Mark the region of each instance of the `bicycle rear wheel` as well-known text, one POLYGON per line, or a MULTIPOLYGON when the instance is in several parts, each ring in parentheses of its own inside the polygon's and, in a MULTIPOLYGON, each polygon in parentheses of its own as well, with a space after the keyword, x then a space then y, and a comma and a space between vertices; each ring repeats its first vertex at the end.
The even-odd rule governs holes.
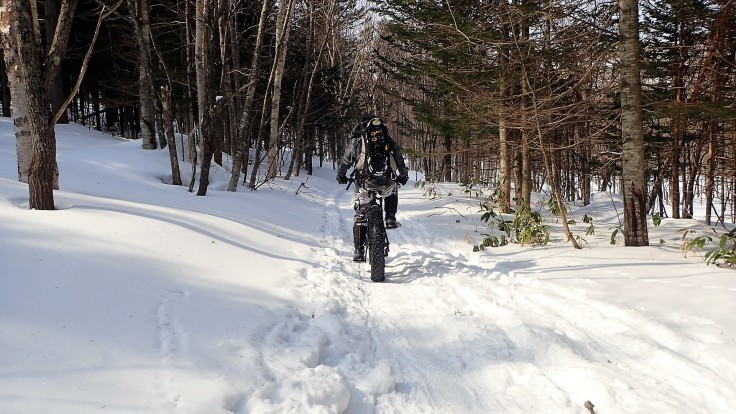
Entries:
POLYGON ((371 280, 374 282, 383 282, 385 279, 385 230, 382 215, 382 210, 379 208, 370 208, 368 216, 368 231, 367 235, 368 239, 369 261, 371 268, 371 280))

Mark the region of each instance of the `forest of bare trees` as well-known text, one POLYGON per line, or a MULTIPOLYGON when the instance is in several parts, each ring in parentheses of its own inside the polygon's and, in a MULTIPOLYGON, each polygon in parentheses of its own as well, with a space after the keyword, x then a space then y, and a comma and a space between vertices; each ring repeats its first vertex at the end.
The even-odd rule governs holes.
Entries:
MULTIPOLYGON (((384 67, 389 74, 384 85, 406 99, 407 105, 391 108, 400 124, 404 143, 418 163, 413 166, 432 177, 463 182, 488 181, 499 183, 508 200, 528 200, 531 188, 536 192, 546 185, 559 190, 564 199, 588 202, 592 190, 625 191, 627 150, 626 102, 625 59, 620 48, 627 38, 616 30, 629 2, 597 2, 502 0, 498 2, 382 2, 381 10, 390 17, 381 31, 384 67)), ((736 8, 733 1, 652 1, 639 3, 639 31, 641 96, 640 101, 644 159, 635 169, 644 172, 645 210, 665 216, 692 217, 695 199, 707 201, 706 221, 733 221, 736 162, 736 95, 736 8)))
POLYGON ((560 203, 580 200, 587 205, 594 191, 613 191, 625 195, 626 245, 646 245, 646 213, 677 218, 692 217, 695 202, 706 202, 706 223, 736 221, 736 5, 733 0, 574 1, 570 0, 387 0, 366 2, 355 0, 0 0, 0 23, 4 64, 1 70, 3 115, 15 117, 20 180, 29 183, 32 208, 53 209, 53 188, 63 182, 63 172, 55 170, 53 126, 55 122, 76 122, 141 141, 142 151, 169 148, 175 185, 190 173, 190 191, 206 195, 210 163, 226 166, 233 174, 228 190, 257 189, 265 182, 313 173, 314 162, 331 164, 344 149, 351 125, 369 111, 386 118, 411 167, 432 180, 496 187, 501 210, 529 203, 533 191, 546 191, 560 203), (174 146, 186 144, 184 160, 178 160, 174 146), (179 171, 179 161, 191 162, 192 171, 179 171), (194 138, 185 142, 176 140, 175 130, 194 138))

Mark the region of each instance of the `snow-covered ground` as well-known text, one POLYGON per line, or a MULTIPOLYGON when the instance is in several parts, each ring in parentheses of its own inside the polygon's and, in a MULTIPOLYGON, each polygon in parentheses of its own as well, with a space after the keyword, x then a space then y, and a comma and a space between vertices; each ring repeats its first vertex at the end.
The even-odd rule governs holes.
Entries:
POLYGON ((55 194, 57 211, 29 211, 27 187, 16 181, 15 144, 11 119, 0 120, 0 413, 356 413, 589 413, 583 403, 591 400, 597 413, 736 413, 736 272, 706 265, 701 257, 681 254, 681 229, 707 230, 699 222, 664 220, 660 227, 650 227, 651 248, 627 248, 607 243, 618 221, 611 197, 598 193, 589 207, 570 206, 574 232, 587 240, 580 252, 566 244, 553 217, 553 242, 545 248, 500 247, 473 254, 472 243, 479 243, 486 229, 480 219, 479 199, 464 196, 457 186, 438 186, 439 197, 431 198, 410 183, 401 190, 398 219, 404 226, 392 231, 386 283, 370 283, 367 265, 351 262, 352 194, 336 183, 331 164, 288 181, 280 179, 255 191, 224 192, 229 174, 215 166, 208 196, 199 197, 171 184, 167 151, 143 151, 139 141, 127 141, 74 125, 57 126, 61 190, 55 194), (585 236, 585 213, 595 218, 596 236, 585 236))

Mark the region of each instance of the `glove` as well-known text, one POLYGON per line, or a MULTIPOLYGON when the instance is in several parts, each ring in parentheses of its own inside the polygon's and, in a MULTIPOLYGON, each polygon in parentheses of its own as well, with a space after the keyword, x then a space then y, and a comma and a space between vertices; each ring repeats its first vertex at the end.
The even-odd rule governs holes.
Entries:
POLYGON ((397 177, 395 181, 403 186, 404 185, 408 182, 408 175, 404 175, 402 174, 397 177))
POLYGON ((340 184, 346 184, 348 183, 348 179, 346 175, 342 174, 338 174, 336 177, 337 182, 340 184))

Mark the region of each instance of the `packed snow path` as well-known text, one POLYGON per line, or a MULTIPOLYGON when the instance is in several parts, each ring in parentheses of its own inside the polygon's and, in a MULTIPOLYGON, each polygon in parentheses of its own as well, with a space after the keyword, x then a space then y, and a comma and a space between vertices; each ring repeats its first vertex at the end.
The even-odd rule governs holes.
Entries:
MULTIPOLYGON (((321 246, 313 252, 322 262, 304 274, 304 292, 312 292, 313 314, 298 314, 278 332, 282 348, 274 351, 273 362, 294 351, 309 374, 284 387, 296 387, 314 395, 293 403, 297 413, 323 404, 327 412, 370 413, 515 413, 540 412, 585 413, 584 402, 591 399, 599 407, 609 407, 598 412, 730 412, 736 402, 732 387, 735 371, 721 369, 733 363, 708 355, 703 338, 691 338, 677 333, 640 312, 590 300, 580 292, 516 274, 515 268, 500 265, 487 255, 483 261, 466 245, 451 251, 444 236, 425 223, 408 220, 399 229, 390 231, 391 253, 387 263, 387 282, 378 284, 370 281, 368 265, 352 263, 352 193, 338 190, 324 211, 321 246)), ((415 192, 401 198, 399 219, 429 203, 415 192)), ((294 361, 281 374, 301 364, 294 361)))

